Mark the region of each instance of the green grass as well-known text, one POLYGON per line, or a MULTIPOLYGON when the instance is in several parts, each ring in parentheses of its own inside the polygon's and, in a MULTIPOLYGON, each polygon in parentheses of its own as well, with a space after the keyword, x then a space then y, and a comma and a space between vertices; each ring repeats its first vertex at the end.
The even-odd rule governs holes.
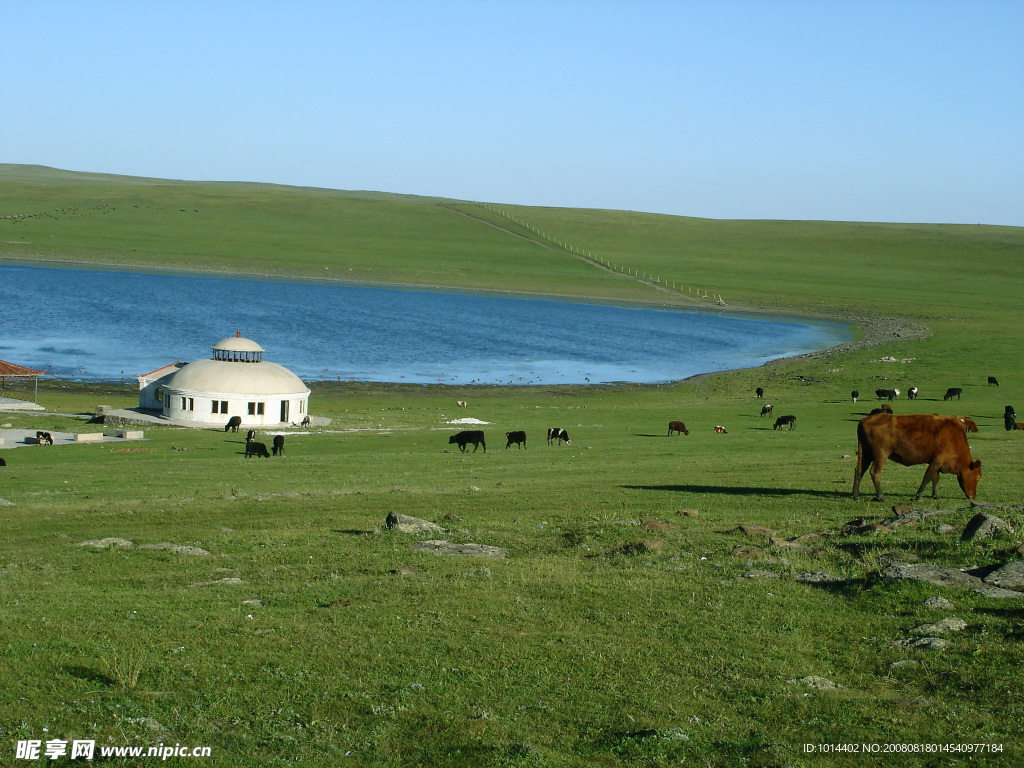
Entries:
MULTIPOLYGON (((705 221, 622 213, 518 208, 516 217, 659 276, 717 285, 727 301, 761 309, 854 318, 884 315, 927 326, 932 335, 663 386, 505 388, 313 383, 310 411, 333 419, 328 429, 289 436, 284 459, 245 460, 240 437, 220 431, 146 427, 146 442, 2 450, 0 572, 0 764, 11 764, 18 739, 95 738, 99 744, 209 745, 216 765, 519 766, 866 765, 864 754, 805 755, 804 743, 1002 743, 1003 753, 881 756, 877 764, 1010 766, 1019 762, 1024 619, 1020 603, 878 577, 889 554, 963 568, 1020 558, 1022 434, 1002 431, 1002 406, 1024 407, 1020 346, 1021 230, 1004 228, 705 221), (862 537, 836 534, 853 517, 882 518, 917 489, 924 467, 885 469, 886 504, 850 500, 856 420, 873 406, 872 389, 921 387, 920 403, 895 402, 897 411, 969 414, 982 428, 970 444, 984 466, 978 499, 1004 507, 1018 534, 964 546, 958 534, 973 513, 951 477, 942 477, 939 500, 924 499, 956 532, 941 535, 932 524, 862 537), (383 530, 389 510, 438 522, 451 540, 507 547, 507 559, 451 558, 411 550, 416 537, 383 530), (913 627, 946 616, 921 604, 935 593, 951 599, 968 627, 945 652, 898 650, 913 627), (447 443, 449 420, 466 416, 487 420, 488 451, 462 454, 447 443), (736 529, 752 523, 789 537, 819 531, 821 552, 792 554, 736 529), (105 537, 203 547, 208 558, 137 547, 99 551, 77 544, 105 537), (775 433, 752 392, 760 384, 778 414, 797 414, 797 430, 775 433), (823 571, 847 579, 831 588, 800 583, 796 574, 823 571), (843 686, 820 693, 786 681, 813 674, 843 686), (543 431, 556 424, 569 430, 571 446, 547 447, 543 431), (526 429, 529 448, 504 450, 504 431, 526 429), (624 554, 627 545, 654 539, 664 544, 647 554, 624 554), (732 553, 740 545, 760 548, 771 560, 747 560, 732 553), (686 421, 690 436, 665 437, 670 418, 686 421), (744 579, 751 567, 775 571, 778 579, 744 579), (962 401, 943 402, 946 386, 963 386, 962 401), (899 659, 919 660, 919 666, 890 671, 899 659), (666 531, 643 527, 645 518, 668 523, 666 531)), ((120 194, 116 227, 100 212, 68 221, 0 219, 1 240, 42 242, 72 226, 55 248, 4 245, 1 256, 140 267, 247 271, 249 254, 271 274, 309 277, 318 269, 347 270, 370 244, 385 281, 663 302, 687 301, 453 213, 455 207, 488 219, 494 212, 464 203, 325 191, 83 177, 0 168, 0 214, 87 205, 120 194), (208 201, 210 244, 179 228, 181 208, 201 196, 208 201), (143 198, 154 208, 144 215, 125 209, 143 198), (512 281, 495 278, 513 265, 521 270, 512 281), (285 253, 268 241, 300 243, 285 253), (245 194, 254 211, 245 228, 245 194)), ((0 413, 0 422, 27 429, 88 432, 95 405, 132 406, 133 387, 46 383, 38 396, 47 413, 0 413)))

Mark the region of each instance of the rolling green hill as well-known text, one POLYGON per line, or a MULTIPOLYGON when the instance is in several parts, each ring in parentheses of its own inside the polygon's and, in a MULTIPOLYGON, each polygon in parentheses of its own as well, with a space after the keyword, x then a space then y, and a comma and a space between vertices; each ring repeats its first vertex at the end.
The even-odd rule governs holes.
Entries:
POLYGON ((33 166, 0 165, 0 258, 33 259, 148 269, 184 269, 297 278, 533 292, 636 301, 700 303, 702 295, 721 296, 730 306, 783 307, 816 313, 896 311, 920 317, 941 317, 943 305, 984 311, 1014 304, 1012 289, 1020 285, 1024 251, 1024 228, 986 226, 711 220, 619 211, 540 208, 375 193, 223 182, 190 182, 67 172, 33 166))

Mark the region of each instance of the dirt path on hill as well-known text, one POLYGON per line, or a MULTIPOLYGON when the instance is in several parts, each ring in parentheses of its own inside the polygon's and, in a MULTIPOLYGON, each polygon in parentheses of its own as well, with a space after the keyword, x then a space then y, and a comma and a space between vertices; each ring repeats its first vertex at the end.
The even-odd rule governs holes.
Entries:
POLYGON ((627 278, 689 304, 700 306, 698 301, 689 296, 681 295, 676 289, 672 289, 662 284, 617 271, 589 257, 575 253, 562 247, 552 245, 514 231, 508 228, 446 205, 438 203, 437 206, 515 237, 537 245, 556 253, 568 255, 592 267, 620 277, 627 278))

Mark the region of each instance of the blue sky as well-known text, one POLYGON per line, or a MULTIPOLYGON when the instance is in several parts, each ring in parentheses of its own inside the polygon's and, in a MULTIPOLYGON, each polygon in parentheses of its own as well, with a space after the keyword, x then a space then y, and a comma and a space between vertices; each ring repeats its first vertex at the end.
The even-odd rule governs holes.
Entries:
POLYGON ((0 162, 33 163, 74 170, 182 179, 251 181, 429 195, 512 204, 623 209, 713 218, 856 220, 1024 225, 1024 4, 1018 0, 886 0, 661 1, 629 0, 293 2, 129 2, 20 0, 0 4, 5 32, 0 47, 0 162))

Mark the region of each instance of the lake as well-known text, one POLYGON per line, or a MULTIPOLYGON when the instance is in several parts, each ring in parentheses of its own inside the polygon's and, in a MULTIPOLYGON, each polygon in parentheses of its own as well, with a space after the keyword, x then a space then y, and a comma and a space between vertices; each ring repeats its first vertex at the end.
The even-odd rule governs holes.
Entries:
POLYGON ((78 381, 127 380, 177 360, 185 362, 210 357, 212 344, 239 331, 265 348, 264 359, 284 365, 306 381, 326 380, 422 383, 532 385, 674 381, 701 373, 757 366, 769 360, 823 349, 852 338, 847 324, 731 315, 714 311, 679 311, 568 301, 328 284, 0 264, 0 304, 4 309, 0 359, 78 381))

